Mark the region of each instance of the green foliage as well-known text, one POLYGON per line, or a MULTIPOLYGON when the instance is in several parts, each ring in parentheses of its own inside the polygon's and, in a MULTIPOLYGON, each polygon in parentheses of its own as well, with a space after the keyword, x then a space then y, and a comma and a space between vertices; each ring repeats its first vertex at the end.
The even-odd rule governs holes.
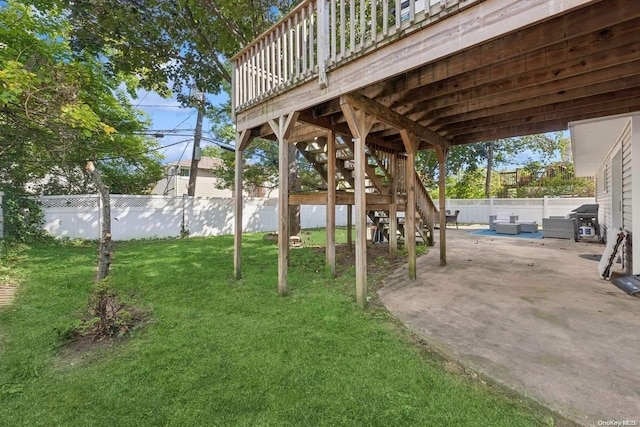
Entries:
POLYGON ((4 239, 11 243, 22 242, 31 242, 44 239, 47 235, 42 228, 44 224, 44 216, 41 208, 38 202, 31 197, 20 192, 20 190, 9 188, 4 189, 5 194, 2 198, 2 208, 4 224, 4 239))
MULTIPOLYGON (((514 189, 508 196, 525 197, 541 197, 545 195, 574 195, 589 196, 593 195, 593 183, 588 179, 572 177, 573 164, 561 162, 568 172, 561 177, 549 178, 546 173, 551 168, 558 164, 557 160, 564 156, 568 142, 561 132, 551 134, 541 134, 452 147, 446 162, 447 179, 447 198, 485 198, 486 170, 492 170, 490 196, 506 197, 495 169, 509 165, 523 165, 520 169, 532 176, 534 180, 528 185, 514 189)), ((438 197, 438 168, 437 159, 429 152, 420 152, 416 160, 417 170, 433 197, 438 197)))
POLYGON ((592 178, 580 177, 576 177, 574 173, 574 165, 571 163, 564 163, 560 162, 544 167, 538 163, 533 163, 525 166, 525 169, 532 173, 533 179, 529 185, 521 187, 517 189, 517 197, 569 196, 580 197, 595 197, 595 182, 592 178))
POLYGON ((78 54, 99 59, 108 54, 109 67, 105 70, 113 76, 119 73, 139 75, 142 86, 167 95, 172 88, 175 93, 182 93, 183 89, 196 87, 209 93, 218 93, 222 91, 224 82, 231 83, 231 74, 227 60, 269 27, 292 6, 292 0, 256 0, 242 8, 236 0, 182 0, 174 1, 152 0, 131 0, 125 1, 93 0, 76 1, 64 0, 32 0, 37 6, 47 9, 64 9, 72 26, 70 37, 72 50, 78 54))
POLYGON ((82 171, 87 160, 93 160, 100 172, 109 175, 108 186, 124 187, 123 181, 131 178, 127 185, 136 192, 144 192, 160 175, 160 158, 154 149, 158 146, 153 140, 134 134, 147 126, 147 120, 131 107, 120 84, 122 80, 109 72, 104 62, 109 57, 94 58, 74 55, 67 41, 71 27, 65 14, 52 9, 48 14, 14 0, 9 0, 0 10, 0 40, 12 41, 0 48, 0 171, 0 183, 35 193, 49 193, 55 191, 74 193, 93 191, 82 171))

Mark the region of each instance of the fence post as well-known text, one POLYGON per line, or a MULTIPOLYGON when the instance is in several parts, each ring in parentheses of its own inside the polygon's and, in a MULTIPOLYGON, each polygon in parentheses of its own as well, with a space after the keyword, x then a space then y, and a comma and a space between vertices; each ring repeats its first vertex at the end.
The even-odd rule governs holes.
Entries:
POLYGON ((543 218, 548 218, 548 196, 543 196, 543 218))

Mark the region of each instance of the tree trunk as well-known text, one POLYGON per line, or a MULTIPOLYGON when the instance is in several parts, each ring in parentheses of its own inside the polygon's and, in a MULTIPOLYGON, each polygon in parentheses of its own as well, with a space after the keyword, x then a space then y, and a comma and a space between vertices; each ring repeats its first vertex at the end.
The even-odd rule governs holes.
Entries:
POLYGON ((485 198, 490 198, 491 194, 491 177, 492 173, 493 153, 493 144, 488 142, 487 147, 487 165, 486 169, 485 192, 485 198))
POLYGON ((95 281, 97 284, 108 275, 111 261, 111 255, 112 243, 110 205, 110 199, 109 188, 103 182, 100 176, 95 169, 93 162, 89 161, 86 166, 86 170, 99 192, 102 206, 101 236, 98 255, 99 253, 98 272, 95 281))
MULTIPOLYGON (((288 168, 289 174, 289 192, 300 191, 301 187, 300 181, 298 178, 297 149, 294 144, 289 144, 289 164, 288 168)), ((289 205, 289 225, 290 235, 293 236, 298 235, 301 229, 300 220, 300 205, 289 205)))

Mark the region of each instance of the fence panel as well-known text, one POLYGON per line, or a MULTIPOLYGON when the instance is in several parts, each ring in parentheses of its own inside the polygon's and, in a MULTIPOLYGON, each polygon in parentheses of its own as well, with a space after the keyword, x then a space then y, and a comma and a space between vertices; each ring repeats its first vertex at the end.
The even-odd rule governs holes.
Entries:
POLYGON ((81 195, 79 196, 46 196, 41 198, 40 201, 44 216, 44 229, 53 236, 68 238, 98 239, 100 234, 100 224, 99 197, 96 195, 81 195))
MULTIPOLYGON (((179 237, 183 230, 194 236, 214 236, 234 233, 234 211, 232 198, 199 198, 187 197, 111 195, 112 232, 114 241, 141 238, 179 237)), ((502 212, 508 212, 526 220, 534 220, 541 224, 544 217, 566 215, 581 204, 596 203, 593 198, 534 198, 528 199, 447 199, 446 208, 452 211, 460 210, 458 222, 488 224, 489 216, 502 212)), ((97 195, 81 195, 77 196, 43 196, 41 200, 45 221, 44 229, 56 237, 98 239, 100 235, 100 214, 99 199, 97 195)), ((245 198, 243 212, 243 232, 269 232, 278 230, 278 218, 277 199, 245 198)), ((326 206, 316 206, 302 205, 301 210, 301 228, 321 228, 325 226, 326 206)), ((345 226, 347 222, 347 206, 336 206, 336 225, 345 226)))
POLYGON ((124 240, 144 238, 162 238, 179 236, 181 231, 183 208, 184 201, 180 198, 160 196, 111 195, 112 236, 113 240, 124 240))

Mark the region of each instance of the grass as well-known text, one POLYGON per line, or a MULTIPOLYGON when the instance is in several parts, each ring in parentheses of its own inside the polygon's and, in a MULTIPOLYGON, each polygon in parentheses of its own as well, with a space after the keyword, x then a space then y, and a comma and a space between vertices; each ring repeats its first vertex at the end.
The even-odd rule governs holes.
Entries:
POLYGON ((442 369, 440 362, 414 344, 406 333, 381 309, 359 310, 353 302, 353 270, 347 270, 341 278, 328 280, 324 273, 324 256, 311 247, 292 251, 289 273, 290 295, 284 298, 277 296, 277 247, 256 234, 243 238, 243 280, 232 280, 232 236, 118 243, 109 282, 153 312, 153 322, 119 344, 87 354, 70 354, 61 348, 60 332, 76 322, 91 290, 96 251, 94 244, 38 244, 4 257, 3 265, 10 264, 23 280, 15 304, 0 311, 0 425, 14 426, 211 425, 336 425, 407 426, 411 425, 524 426, 545 424, 544 416, 525 407, 519 400, 442 369))

